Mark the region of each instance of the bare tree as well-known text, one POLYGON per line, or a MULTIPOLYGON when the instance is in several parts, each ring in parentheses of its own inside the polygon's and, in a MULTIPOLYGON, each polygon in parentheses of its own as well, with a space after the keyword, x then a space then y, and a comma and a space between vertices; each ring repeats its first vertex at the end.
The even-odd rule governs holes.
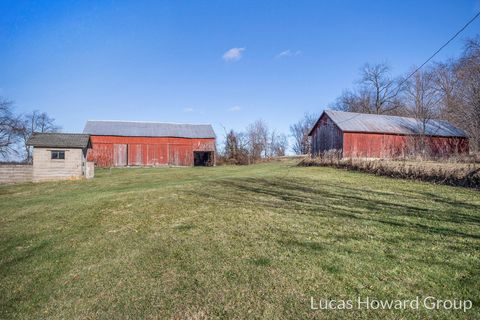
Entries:
POLYGON ((349 90, 345 90, 333 105, 333 109, 349 112, 366 113, 371 113, 371 94, 366 90, 364 89, 357 92, 354 92, 349 90))
POLYGON ((373 65, 366 63, 361 71, 361 77, 360 84, 365 96, 368 92, 369 98, 369 112, 376 114, 391 114, 397 109, 401 107, 401 103, 399 95, 404 87, 400 85, 399 81, 392 78, 390 73, 391 69, 387 64, 383 63, 373 65))
POLYGON ((360 79, 357 87, 352 90, 345 90, 337 99, 333 106, 334 109, 344 111, 362 113, 387 114, 400 115, 404 113, 404 107, 400 96, 404 88, 400 79, 394 79, 390 73, 391 69, 387 64, 383 63, 374 65, 367 63, 360 69, 360 79))
POLYGON ((302 119, 301 119, 296 123, 290 126, 290 132, 293 137, 294 142, 292 147, 295 154, 306 154, 310 153, 311 143, 308 134, 318 119, 318 115, 314 114, 305 113, 302 119))
POLYGON ((411 141, 413 145, 409 146, 413 152, 417 154, 419 153, 423 156, 428 156, 430 153, 426 139, 427 129, 429 122, 438 117, 440 111, 439 108, 439 103, 442 97, 436 87, 435 74, 429 70, 424 71, 420 70, 415 73, 411 78, 406 81, 406 85, 404 93, 404 99, 409 115, 418 120, 419 126, 417 129, 420 133, 411 141))
POLYGON ((288 141, 286 135, 277 133, 276 130, 272 130, 270 137, 269 146, 269 157, 285 156, 286 152, 286 150, 288 147, 288 141))
POLYGON ((441 97, 435 85, 435 81, 434 74, 430 71, 418 71, 406 82, 405 101, 407 107, 410 115, 420 121, 422 134, 426 134, 426 129, 428 122, 438 117, 439 113, 439 108, 438 108, 441 97))
POLYGON ((11 154, 16 152, 14 147, 17 141, 18 135, 18 119, 14 116, 13 111, 13 106, 12 102, 4 99, 0 97, 0 157, 5 159, 11 154))
POLYGON ((440 116, 465 131, 469 135, 471 149, 474 151, 480 151, 480 37, 466 41, 465 49, 462 55, 459 59, 436 65, 435 70, 435 82, 437 89, 441 94, 442 98, 440 102, 441 111, 440 116))
POLYGON ((262 120, 258 120, 248 126, 246 132, 247 137, 249 146, 249 153, 252 161, 256 161, 263 157, 268 157, 268 146, 269 130, 267 124, 262 120))
POLYGON ((32 113, 37 113, 37 118, 36 125, 37 127, 35 132, 47 133, 50 132, 57 132, 61 130, 61 128, 59 125, 55 124, 55 119, 51 117, 45 112, 40 112, 37 110, 32 113))
POLYGON ((457 65, 456 72, 459 83, 459 98, 462 102, 462 112, 466 117, 464 125, 460 126, 469 134, 471 143, 474 150, 479 151, 480 149, 480 37, 467 41, 464 53, 457 65))
POLYGON ((51 117, 46 113, 36 110, 32 112, 23 116, 20 122, 18 133, 21 139, 23 146, 25 155, 25 159, 27 162, 31 161, 31 152, 30 147, 27 146, 26 143, 33 133, 39 132, 40 133, 57 132, 62 128, 55 124, 55 119, 51 117))
POLYGON ((262 120, 258 120, 253 123, 248 125, 245 132, 235 132, 234 130, 226 131, 225 142, 222 158, 226 163, 243 165, 244 164, 251 164, 263 158, 279 156, 285 156, 288 145, 288 141, 286 135, 279 133, 275 130, 270 131, 267 124, 262 120))
POLYGON ((458 80, 455 73, 455 64, 452 60, 447 63, 440 63, 436 64, 432 71, 434 78, 436 90, 440 93, 441 99, 439 103, 440 107, 440 115, 441 117, 454 123, 460 123, 458 116, 459 114, 458 109, 461 108, 461 103, 459 99, 458 92, 459 81, 458 80))

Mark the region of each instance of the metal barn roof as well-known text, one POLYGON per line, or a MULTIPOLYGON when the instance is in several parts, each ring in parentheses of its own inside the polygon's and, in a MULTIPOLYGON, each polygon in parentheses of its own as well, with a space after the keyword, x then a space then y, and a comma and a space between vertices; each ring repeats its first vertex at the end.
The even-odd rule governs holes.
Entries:
POLYGON ((58 133, 34 133, 27 142, 28 146, 40 147, 63 148, 87 148, 91 137, 87 134, 58 133))
POLYGON ((402 134, 407 135, 424 134, 430 136, 451 137, 466 137, 465 132, 449 123, 445 121, 437 120, 429 120, 426 125, 425 132, 423 134, 422 123, 419 119, 405 117, 382 115, 345 112, 339 111, 327 110, 324 111, 341 130, 345 132, 385 133, 390 134, 402 134))
POLYGON ((147 122, 121 121, 106 121, 88 120, 83 131, 83 132, 88 134, 95 135, 122 136, 160 137, 196 138, 215 138, 215 133, 211 125, 207 124, 183 124, 169 123, 147 122))

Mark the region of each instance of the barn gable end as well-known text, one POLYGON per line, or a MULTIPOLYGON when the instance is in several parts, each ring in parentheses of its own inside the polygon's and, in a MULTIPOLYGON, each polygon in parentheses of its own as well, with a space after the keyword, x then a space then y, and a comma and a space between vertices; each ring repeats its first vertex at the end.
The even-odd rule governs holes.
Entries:
POLYGON ((312 154, 315 156, 327 151, 334 150, 341 152, 343 149, 343 134, 340 129, 328 115, 328 114, 324 112, 310 132, 311 140, 311 144, 312 154))

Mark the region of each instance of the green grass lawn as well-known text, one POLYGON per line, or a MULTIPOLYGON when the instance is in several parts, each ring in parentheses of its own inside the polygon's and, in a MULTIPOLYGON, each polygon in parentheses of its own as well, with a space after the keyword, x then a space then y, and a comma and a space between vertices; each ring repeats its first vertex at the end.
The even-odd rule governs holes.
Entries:
POLYGON ((121 169, 97 170, 94 180, 0 186, 0 318, 80 318, 237 319, 374 318, 406 319, 415 318, 480 318, 480 192, 473 190, 394 179, 321 167, 296 167, 293 161, 241 167, 121 169), (310 299, 356 299, 357 296, 379 299, 409 299, 432 296, 442 299, 469 299, 474 303, 470 311, 386 310, 310 310, 310 299))

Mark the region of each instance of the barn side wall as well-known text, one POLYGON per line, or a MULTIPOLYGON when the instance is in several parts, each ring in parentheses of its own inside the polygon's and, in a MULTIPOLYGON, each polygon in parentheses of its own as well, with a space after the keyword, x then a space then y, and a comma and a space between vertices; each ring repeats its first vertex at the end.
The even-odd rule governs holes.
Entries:
POLYGON ((343 137, 343 156, 349 158, 387 158, 402 157, 410 154, 414 154, 416 150, 426 150, 431 156, 448 156, 458 154, 468 154, 469 150, 468 139, 464 138, 434 137, 411 136, 390 134, 374 133, 366 133, 344 132, 343 137))
POLYGON ((81 179, 84 175, 85 157, 82 149, 49 148, 43 148, 35 147, 33 153, 33 181, 61 180, 62 179, 81 179), (65 150, 65 159, 51 159, 51 150, 65 150))
POLYGON ((334 122, 324 113, 317 123, 316 126, 312 132, 311 140, 312 148, 312 154, 316 156, 324 152, 332 150, 342 151, 343 141, 343 137, 342 132, 334 122))
POLYGON ((109 136, 95 136, 91 135, 92 148, 87 158, 91 161, 94 161, 97 166, 102 167, 127 166, 160 166, 164 165, 185 166, 193 166, 193 151, 210 151, 215 153, 215 139, 165 138, 167 137, 131 137, 109 136))

